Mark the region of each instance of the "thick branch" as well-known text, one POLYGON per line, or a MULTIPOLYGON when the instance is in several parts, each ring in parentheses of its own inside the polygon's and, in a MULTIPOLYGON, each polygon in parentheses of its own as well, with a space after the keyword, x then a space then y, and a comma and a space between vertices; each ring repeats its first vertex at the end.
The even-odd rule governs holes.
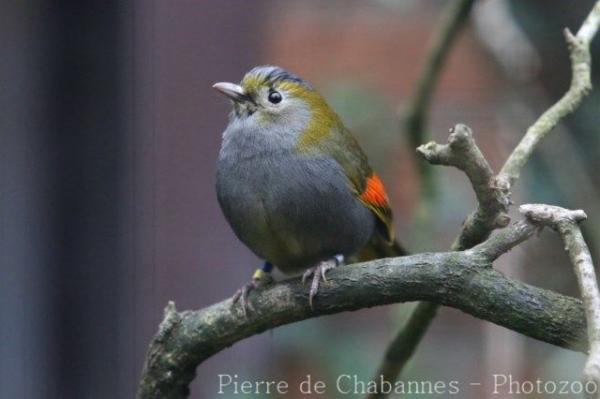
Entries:
POLYGON ((584 316, 580 301, 510 279, 491 267, 492 253, 488 247, 496 244, 505 248, 528 237, 535 226, 521 222, 509 227, 506 241, 498 237, 487 247, 483 246, 466 252, 432 253, 396 258, 388 258, 334 269, 328 275, 328 283, 323 285, 313 311, 308 304, 307 290, 298 279, 292 279, 256 292, 251 298, 254 310, 247 318, 227 300, 199 311, 177 313, 172 304, 167 308, 165 319, 149 349, 139 393, 139 398, 184 398, 188 393, 188 385, 194 377, 196 367, 212 355, 242 339, 281 325, 318 316, 397 302, 423 300, 460 309, 476 317, 493 322, 537 339, 563 347, 581 351, 586 350, 584 316))
MULTIPOLYGON (((590 353, 583 372, 584 380, 594 382, 597 388, 600 388, 600 294, 591 256, 578 224, 587 218, 586 214, 581 210, 572 211, 560 207, 537 204, 530 204, 520 206, 520 211, 535 223, 551 227, 560 234, 565 244, 565 248, 568 252, 576 274, 585 310, 590 353)), ((600 397, 600 391, 589 397, 600 397)))

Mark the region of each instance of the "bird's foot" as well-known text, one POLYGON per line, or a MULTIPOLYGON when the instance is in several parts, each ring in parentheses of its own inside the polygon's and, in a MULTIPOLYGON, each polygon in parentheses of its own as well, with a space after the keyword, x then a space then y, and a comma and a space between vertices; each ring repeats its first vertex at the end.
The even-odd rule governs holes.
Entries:
POLYGON ((254 311, 254 309, 248 299, 250 292, 257 288, 267 285, 273 282, 273 279, 270 273, 272 266, 266 263, 262 269, 257 269, 253 276, 252 280, 245 284, 239 289, 237 290, 232 298, 232 308, 239 301, 245 318, 247 316, 247 310, 254 311))
POLYGON ((309 303, 311 308, 313 308, 313 300, 318 292, 319 287, 321 280, 325 282, 327 281, 326 276, 327 271, 331 270, 344 262, 344 258, 343 255, 336 255, 334 258, 329 260, 320 262, 317 266, 307 269, 304 273, 302 277, 302 281, 304 284, 306 280, 312 276, 312 280, 309 293, 309 303))

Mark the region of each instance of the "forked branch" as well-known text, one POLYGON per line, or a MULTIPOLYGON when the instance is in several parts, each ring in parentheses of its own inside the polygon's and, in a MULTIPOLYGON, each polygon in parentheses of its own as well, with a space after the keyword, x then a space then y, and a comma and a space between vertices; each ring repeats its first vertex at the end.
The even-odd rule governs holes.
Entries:
MULTIPOLYGON (((495 187, 505 193, 505 198, 509 198, 510 191, 518 179, 523 168, 538 144, 565 116, 576 110, 584 97, 591 89, 591 67, 590 44, 600 25, 600 1, 597 1, 574 37, 567 28, 565 34, 570 53, 572 76, 570 87, 561 99, 540 116, 528 130, 520 142, 508 158, 498 175, 492 180, 495 187)), ((386 355, 378 372, 388 381, 395 381, 427 330, 437 311, 438 305, 430 303, 420 303, 415 309, 405 327, 396 336, 386 351, 386 355)), ((494 209, 485 207, 479 202, 476 210, 468 216, 459 234, 452 245, 453 250, 466 249, 485 240, 495 228, 501 227, 504 221, 503 201, 501 200, 494 209)), ((382 398, 386 396, 382 394, 369 396, 373 398, 382 398)))
POLYGON ((520 211, 533 222, 542 226, 547 226, 559 233, 563 240, 565 248, 569 255, 577 278, 585 310, 587 325, 587 332, 590 351, 583 373, 584 381, 596 384, 596 390, 585 390, 589 398, 600 398, 600 295, 596 276, 590 252, 579 227, 579 223, 585 220, 587 216, 584 211, 580 210, 573 211, 558 207, 539 204, 529 204, 520 206, 520 211))
POLYGON ((507 186, 499 183, 487 161, 476 144, 471 131, 466 125, 459 124, 451 129, 447 144, 441 145, 434 142, 430 142, 417 148, 417 152, 421 154, 426 160, 433 164, 452 166, 457 168, 465 173, 469 179, 476 195, 478 203, 477 210, 470 215, 462 226, 462 230, 452 248, 456 250, 469 248, 485 239, 496 228, 507 226, 510 220, 507 214, 510 203, 510 193, 507 186))
POLYGON ((250 297, 254 310, 246 318, 238 307, 232 307, 231 298, 198 311, 177 312, 173 304, 166 307, 164 319, 149 349, 138 393, 140 398, 186 398, 197 366, 214 354, 245 338, 282 325, 323 315, 392 303, 421 300, 454 307, 481 319, 490 321, 543 341, 574 350, 586 351, 584 312, 580 301, 510 279, 491 267, 491 262, 498 256, 532 235, 538 229, 535 224, 525 220, 514 224, 481 246, 463 252, 429 253, 397 258, 388 258, 334 269, 328 275, 328 282, 322 286, 313 310, 309 305, 307 291, 298 278, 288 280, 254 292, 250 297))

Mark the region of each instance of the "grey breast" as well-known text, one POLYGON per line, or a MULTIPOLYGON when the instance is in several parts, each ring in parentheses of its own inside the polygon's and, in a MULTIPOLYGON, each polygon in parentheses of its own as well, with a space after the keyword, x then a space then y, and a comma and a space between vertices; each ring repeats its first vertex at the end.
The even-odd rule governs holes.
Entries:
POLYGON ((262 145, 259 138, 242 134, 224 140, 217 166, 217 189, 218 199, 224 214, 239 239, 244 243, 258 256, 269 261, 286 273, 297 272, 338 254, 349 255, 361 248, 373 234, 375 222, 373 214, 353 196, 340 166, 332 158, 309 156, 291 150, 262 145))

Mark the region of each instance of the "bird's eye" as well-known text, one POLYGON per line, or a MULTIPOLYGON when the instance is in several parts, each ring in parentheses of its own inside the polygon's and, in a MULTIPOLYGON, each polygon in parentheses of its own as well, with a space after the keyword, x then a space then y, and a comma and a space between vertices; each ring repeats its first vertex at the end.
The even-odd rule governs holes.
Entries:
POLYGON ((268 101, 274 104, 280 103, 282 101, 282 97, 280 93, 274 90, 271 90, 268 95, 268 101))

